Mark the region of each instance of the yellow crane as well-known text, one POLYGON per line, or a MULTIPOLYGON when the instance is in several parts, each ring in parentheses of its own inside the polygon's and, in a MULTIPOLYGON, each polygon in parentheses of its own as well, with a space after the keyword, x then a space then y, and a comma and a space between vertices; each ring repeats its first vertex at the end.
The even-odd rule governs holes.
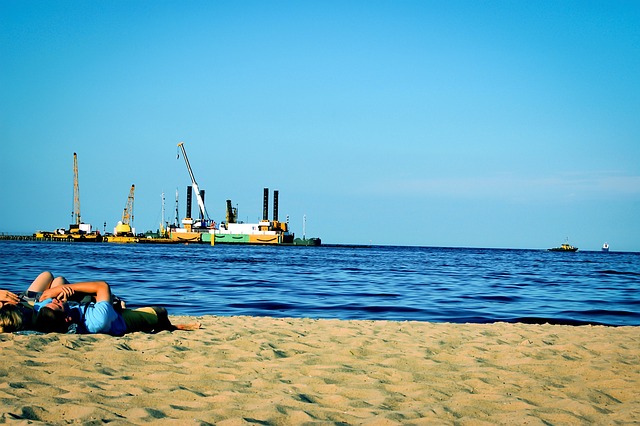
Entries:
POLYGON ((138 242, 138 238, 135 235, 133 227, 132 229, 133 217, 133 213, 134 195, 135 185, 132 184, 128 198, 122 216, 122 220, 118 222, 114 230, 114 235, 106 236, 103 241, 117 243, 133 243, 138 242))
POLYGON ((128 198, 122 216, 122 220, 116 225, 114 234, 117 236, 123 236, 132 237, 133 235, 132 229, 131 225, 133 221, 133 214, 134 194, 135 186, 136 185, 132 184, 128 198))
POLYGON ((73 152, 73 203, 71 215, 71 223, 68 230, 63 228, 59 228, 52 232, 40 231, 36 232, 36 238, 57 240, 91 242, 99 242, 103 241, 103 237, 99 231, 92 231, 91 224, 85 223, 81 220, 80 205, 79 183, 78 172, 78 162, 77 153, 73 152))
POLYGON ((74 186, 73 195, 73 199, 72 222, 69 226, 69 231, 67 232, 63 229, 57 230, 53 236, 56 239, 60 239, 80 241, 93 241, 98 242, 102 241, 102 237, 98 231, 92 231, 91 224, 85 223, 82 220, 80 210, 80 196, 79 189, 78 166, 78 162, 77 153, 73 152, 73 182, 74 186))

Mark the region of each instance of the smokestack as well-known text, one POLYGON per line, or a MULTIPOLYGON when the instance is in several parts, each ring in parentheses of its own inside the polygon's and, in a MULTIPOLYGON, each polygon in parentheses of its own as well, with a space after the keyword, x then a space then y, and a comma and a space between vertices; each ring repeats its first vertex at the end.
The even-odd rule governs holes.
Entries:
MULTIPOLYGON (((200 190, 200 196, 204 205, 205 194, 205 190, 200 190)), ((200 211, 200 220, 204 220, 204 212, 200 211)))
POLYGON ((232 206, 231 201, 232 200, 226 200, 226 204, 227 208, 226 217, 227 224, 236 222, 236 220, 232 206))
POLYGON ((192 200, 192 186, 187 186, 186 211, 186 216, 187 218, 191 218, 192 200))
POLYGON ((273 198, 274 196, 273 203, 273 222, 278 221, 278 200, 279 192, 278 190, 274 190, 273 198))
POLYGON ((263 219, 264 221, 268 221, 268 204, 269 194, 269 190, 268 188, 264 188, 263 207, 263 219))

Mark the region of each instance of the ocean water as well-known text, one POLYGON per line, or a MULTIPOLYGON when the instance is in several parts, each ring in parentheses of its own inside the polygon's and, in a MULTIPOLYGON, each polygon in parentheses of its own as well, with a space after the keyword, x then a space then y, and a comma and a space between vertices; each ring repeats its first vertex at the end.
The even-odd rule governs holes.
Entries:
POLYGON ((43 269, 73 281, 107 280, 115 293, 127 301, 128 306, 163 305, 174 315, 238 315, 350 319, 486 323, 495 321, 574 324, 640 325, 640 253, 595 252, 553 253, 542 250, 515 250, 380 246, 366 247, 329 246, 315 247, 280 247, 217 245, 123 245, 113 244, 0 241, 1 288, 22 292, 43 269))

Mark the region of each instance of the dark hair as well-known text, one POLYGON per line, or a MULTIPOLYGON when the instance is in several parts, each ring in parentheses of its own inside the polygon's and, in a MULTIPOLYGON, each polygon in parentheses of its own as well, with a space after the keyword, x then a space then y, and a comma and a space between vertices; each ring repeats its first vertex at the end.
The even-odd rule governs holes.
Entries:
POLYGON ((34 326, 35 330, 46 333, 54 332, 59 333, 66 333, 68 329, 68 325, 66 321, 67 316, 64 311, 57 311, 43 306, 39 311, 37 317, 36 317, 34 326))

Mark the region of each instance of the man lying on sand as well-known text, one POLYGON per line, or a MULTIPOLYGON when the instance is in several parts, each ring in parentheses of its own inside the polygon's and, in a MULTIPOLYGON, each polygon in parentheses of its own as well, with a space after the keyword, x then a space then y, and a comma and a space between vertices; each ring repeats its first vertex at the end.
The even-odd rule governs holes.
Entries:
MULTIPOLYGON (((66 332, 72 324, 76 324, 78 333, 101 333, 119 336, 134 331, 156 332, 164 330, 194 330, 200 328, 200 323, 174 325, 169 321, 166 309, 161 307, 150 307, 135 309, 122 309, 118 313, 114 307, 110 287, 105 281, 88 282, 69 284, 60 280, 54 287, 49 280, 49 288, 39 289, 43 292, 33 307, 37 314, 32 327, 41 332, 66 332), (93 302, 68 302, 73 298, 81 297, 92 296, 93 302)), ((3 311, 7 310, 8 317, 13 318, 14 322, 23 319, 23 312, 16 309, 15 298, 6 293, 4 297, 12 302, 2 307, 3 311)), ((2 331, 12 331, 28 328, 21 324, 11 324, 2 331)))

